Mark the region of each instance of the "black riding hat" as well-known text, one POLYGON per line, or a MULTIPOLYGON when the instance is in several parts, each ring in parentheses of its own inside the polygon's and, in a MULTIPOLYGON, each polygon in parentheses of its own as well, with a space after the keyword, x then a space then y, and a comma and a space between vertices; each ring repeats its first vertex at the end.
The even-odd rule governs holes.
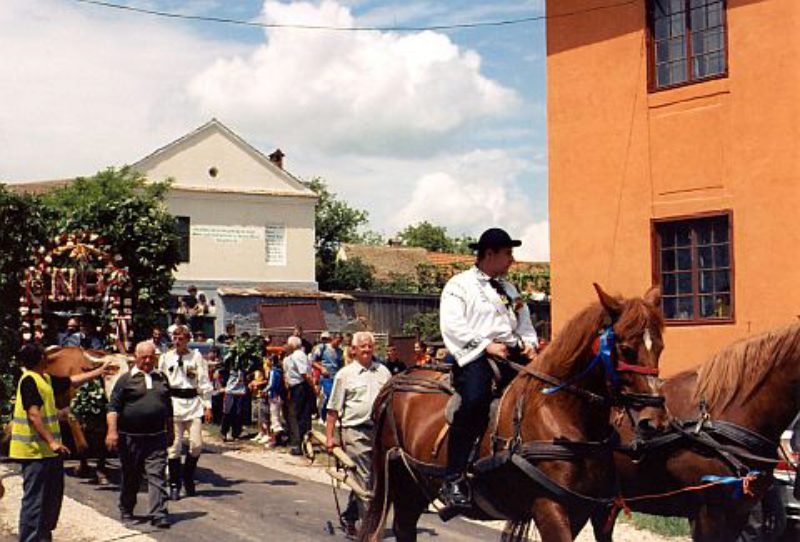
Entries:
POLYGON ((523 243, 519 240, 513 240, 507 232, 499 228, 490 228, 482 233, 477 243, 471 243, 468 245, 470 249, 475 250, 490 248, 519 247, 523 243))

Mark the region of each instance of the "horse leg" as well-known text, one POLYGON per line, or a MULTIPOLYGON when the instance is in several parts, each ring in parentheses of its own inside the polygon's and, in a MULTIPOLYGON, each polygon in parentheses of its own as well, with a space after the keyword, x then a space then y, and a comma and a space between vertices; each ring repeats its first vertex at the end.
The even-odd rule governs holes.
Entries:
POLYGON ((417 525, 422 514, 427 508, 429 503, 427 499, 408 472, 403 464, 397 462, 391 472, 391 500, 394 513, 393 522, 393 529, 395 537, 398 542, 417 542, 417 525))
POLYGON ((591 520, 594 536, 596 542, 613 542, 613 533, 618 515, 619 511, 610 506, 597 506, 591 515, 591 520))
POLYGON ((566 509, 559 503, 550 499, 540 498, 535 500, 532 510, 533 517, 542 542, 570 542, 574 540, 573 527, 572 523, 566 509))
POLYGON ((692 530, 692 539, 696 542, 716 542, 722 540, 735 540, 743 529, 748 519, 748 515, 739 513, 737 510, 728 510, 724 507, 711 505, 703 505, 695 517, 691 522, 692 530))

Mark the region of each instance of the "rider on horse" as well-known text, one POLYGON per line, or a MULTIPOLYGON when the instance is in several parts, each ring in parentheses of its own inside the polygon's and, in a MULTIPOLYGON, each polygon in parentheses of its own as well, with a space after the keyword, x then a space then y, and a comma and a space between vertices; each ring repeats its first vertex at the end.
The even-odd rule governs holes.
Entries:
MULTIPOLYGON (((470 507, 470 499, 465 476, 472 448, 486 429, 492 397, 492 385, 495 373, 487 356, 531 360, 535 354, 538 341, 532 324, 528 307, 512 284, 501 278, 514 262, 513 247, 521 246, 521 241, 512 239, 506 231, 492 227, 484 232, 477 243, 469 244, 470 248, 477 251, 476 265, 470 269, 452 277, 443 289, 440 308, 440 325, 445 344, 456 360, 452 376, 453 387, 461 398, 461 404, 453 417, 448 439, 447 467, 440 497, 447 508, 458 510, 470 507)), ((508 383, 513 376, 507 366, 499 366, 501 377, 500 387, 508 383)))

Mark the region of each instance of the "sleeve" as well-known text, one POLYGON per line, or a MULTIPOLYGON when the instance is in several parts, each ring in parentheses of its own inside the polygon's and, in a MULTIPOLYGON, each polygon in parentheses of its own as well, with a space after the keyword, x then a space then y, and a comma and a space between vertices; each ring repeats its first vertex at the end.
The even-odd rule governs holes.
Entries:
POLYGON ((112 390, 107 407, 107 412, 120 413, 123 405, 123 391, 128 382, 130 373, 125 373, 116 382, 112 390))
POLYGON ((476 334, 468 324, 466 317, 466 293, 463 287, 452 280, 443 289, 440 304, 440 328, 445 345, 458 361, 459 365, 463 365, 479 357, 492 340, 476 334))
POLYGON ((167 352, 160 354, 157 370, 164 374, 166 377, 166 360, 167 352))
POLYGON ((340 416, 344 407, 345 391, 345 381, 346 373, 338 372, 334 378, 334 380, 328 400, 326 408, 329 411, 336 411, 340 416))
POLYGON ((30 376, 26 377, 24 376, 20 381, 19 385, 20 387, 20 393, 24 411, 27 411, 32 406, 42 407, 44 403, 34 379, 30 376))
POLYGON ((201 397, 203 402, 204 408, 211 408, 211 398, 213 390, 213 385, 209 378, 208 366, 206 361, 198 351, 195 351, 196 362, 198 369, 198 393, 201 397))
POLYGON ((68 377, 50 376, 51 384, 55 395, 59 395, 68 392, 72 384, 71 379, 68 377))
POLYGON ((517 313, 517 325, 515 331, 518 336, 527 344, 531 345, 534 349, 538 349, 538 337, 532 322, 530 312, 527 303, 521 300, 521 297, 514 286, 508 283, 504 286, 514 300, 519 299, 522 301, 522 306, 517 313))

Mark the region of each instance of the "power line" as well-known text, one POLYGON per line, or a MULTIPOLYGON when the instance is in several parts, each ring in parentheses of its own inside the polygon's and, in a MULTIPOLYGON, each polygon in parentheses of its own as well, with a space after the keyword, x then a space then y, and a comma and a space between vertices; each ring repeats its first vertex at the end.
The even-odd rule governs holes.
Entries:
POLYGON ((419 32, 429 30, 444 30, 467 29, 486 27, 495 27, 529 23, 546 20, 562 18, 581 14, 631 5, 641 0, 626 0, 619 2, 576 11, 547 15, 531 16, 505 20, 419 26, 357 26, 349 27, 339 26, 275 23, 267 23, 219 17, 183 14, 117 4, 100 0, 75 0, 76 2, 113 9, 155 16, 177 19, 265 28, 341 31, 373 31, 396 32, 419 32))

